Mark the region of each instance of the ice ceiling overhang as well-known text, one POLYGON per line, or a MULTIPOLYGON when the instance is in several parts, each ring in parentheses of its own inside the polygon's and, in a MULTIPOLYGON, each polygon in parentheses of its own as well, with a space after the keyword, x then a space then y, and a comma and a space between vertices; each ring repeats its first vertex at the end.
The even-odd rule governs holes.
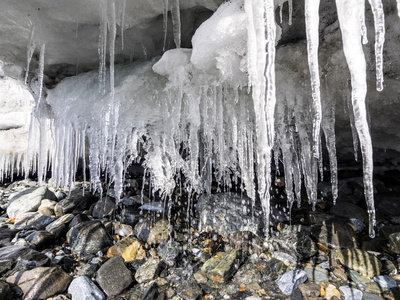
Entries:
POLYGON ((268 223, 271 162, 281 160, 285 168, 286 188, 289 204, 300 200, 301 180, 305 184, 309 201, 316 203, 316 184, 322 173, 321 136, 328 151, 333 195, 337 195, 335 121, 344 124, 341 110, 346 106, 355 148, 360 144, 364 167, 365 192, 370 212, 371 235, 374 222, 372 174, 372 148, 365 102, 377 102, 370 111, 371 120, 385 120, 383 124, 372 123, 373 129, 385 131, 377 137, 379 146, 398 149, 398 141, 385 144, 390 136, 399 137, 391 121, 397 118, 385 112, 385 107, 398 108, 398 39, 399 27, 395 2, 360 1, 322 1, 320 10, 317 1, 305 1, 304 7, 295 1, 292 27, 287 26, 292 3, 255 0, 228 1, 220 6, 213 16, 196 29, 222 1, 179 1, 164 1, 171 13, 165 24, 165 5, 157 1, 103 1, 2 1, 0 54, 3 61, 30 68, 27 79, 36 95, 40 148, 38 161, 32 159, 29 166, 37 168, 41 179, 49 162, 52 166, 54 179, 60 187, 73 182, 79 156, 85 152, 85 136, 89 141, 89 163, 92 186, 101 190, 100 174, 106 170, 118 196, 122 193, 124 170, 129 162, 143 156, 154 188, 168 197, 182 177, 186 180, 182 183, 189 192, 198 193, 209 190, 212 179, 225 186, 237 184, 252 198, 260 199, 268 223), (279 5, 284 7, 282 40, 288 42, 307 36, 307 40, 275 47, 281 30, 276 30, 275 15, 279 24, 279 5), (66 76, 96 67, 100 69, 63 80, 44 99, 43 82, 53 86, 66 76), (176 46, 183 48, 167 51, 159 62, 150 58, 176 46), (296 33, 296 28, 306 23, 306 34, 296 33), (382 61, 382 45, 386 28, 385 54, 382 61), (139 60, 143 61, 123 66, 116 64, 139 60), (51 126, 53 135, 47 136, 46 126, 51 126), (385 89, 381 93, 383 76, 385 70, 385 89))

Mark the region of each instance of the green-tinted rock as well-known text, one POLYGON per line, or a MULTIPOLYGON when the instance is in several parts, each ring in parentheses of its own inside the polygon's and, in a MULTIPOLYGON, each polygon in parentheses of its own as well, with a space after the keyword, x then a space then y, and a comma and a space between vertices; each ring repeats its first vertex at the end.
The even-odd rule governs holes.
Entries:
POLYGON ((361 274, 370 278, 380 274, 381 264, 379 260, 374 256, 365 251, 357 249, 344 249, 342 250, 336 250, 332 251, 331 258, 334 261, 340 262, 344 266, 348 268, 358 272, 361 274))
POLYGON ((232 249, 221 256, 217 264, 210 270, 206 274, 209 279, 216 283, 220 283, 225 282, 231 278, 238 269, 240 265, 241 251, 236 249, 232 249))

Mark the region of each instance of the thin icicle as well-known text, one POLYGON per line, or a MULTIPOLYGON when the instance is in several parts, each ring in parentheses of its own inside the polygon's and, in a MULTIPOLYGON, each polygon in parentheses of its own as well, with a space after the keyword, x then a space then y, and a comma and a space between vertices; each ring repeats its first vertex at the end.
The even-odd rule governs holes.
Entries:
POLYGON ((279 3, 278 7, 279 5, 279 11, 280 23, 284 22, 283 21, 283 4, 281 3, 279 3))
POLYGON ((45 44, 42 44, 40 51, 39 64, 39 69, 38 80, 39 88, 36 105, 36 108, 37 112, 40 108, 40 104, 43 90, 43 86, 44 68, 45 50, 45 44))
POLYGON ((311 79, 312 96, 314 113, 313 124, 313 154, 315 159, 319 159, 320 143, 321 113, 320 81, 319 74, 318 54, 319 40, 319 0, 305 0, 305 11, 306 27, 307 41, 308 63, 310 71, 311 79))
POLYGON ((397 9, 398 15, 400 18, 400 0, 397 0, 397 9))
POLYGON ((376 88, 379 92, 383 90, 383 46, 385 38, 385 26, 383 6, 381 0, 369 0, 373 13, 374 18, 375 36, 375 49, 376 71, 376 88))
POLYGON ((115 94, 114 87, 114 68, 115 50, 116 30, 116 16, 115 3, 116 2, 112 1, 111 5, 111 9, 110 16, 111 14, 110 24, 110 35, 109 39, 110 59, 110 89, 111 97, 114 98, 114 92, 115 94))
POLYGON ((166 49, 167 34, 168 30, 168 17, 169 5, 169 1, 167 0, 163 0, 164 7, 163 12, 163 26, 164 36, 163 51, 167 50, 166 49))
POLYGON ((99 44, 98 48, 99 58, 99 94, 105 94, 106 72, 106 66, 107 32, 107 27, 108 21, 107 10, 107 0, 100 1, 101 18, 99 28, 99 44))
POLYGON ((181 28, 180 13, 180 9, 179 0, 172 0, 171 4, 171 10, 173 29, 174 41, 177 49, 181 47, 181 28))
POLYGON ((363 0, 349 2, 345 0, 336 0, 339 21, 342 34, 343 48, 347 63, 350 71, 351 77, 352 90, 351 94, 356 127, 360 143, 363 160, 364 182, 364 192, 368 208, 369 218, 369 235, 374 238, 375 234, 374 229, 375 225, 375 211, 373 189, 373 158, 372 143, 367 120, 365 101, 367 91, 366 74, 366 64, 361 42, 361 32, 359 24, 360 14, 363 13, 363 0))
MULTIPOLYGON (((360 17, 360 23, 361 28, 362 42, 363 44, 367 44, 368 42, 367 34, 367 30, 365 20, 365 13, 362 13, 360 17)), ((364 12, 365 10, 365 2, 363 2, 364 7, 363 10, 364 12)))
POLYGON ((125 22, 126 4, 126 0, 121 0, 121 21, 120 25, 121 29, 121 49, 124 50, 124 32, 125 22))
POLYGON ((291 25, 292 25, 292 21, 293 9, 293 5, 292 0, 288 0, 289 8, 289 19, 288 24, 291 25))
POLYGON ((25 84, 27 84, 29 73, 30 61, 31 63, 32 58, 35 48, 35 44, 33 39, 34 35, 35 27, 32 23, 30 27, 29 43, 28 41, 27 52, 26 73, 25 74, 25 84))

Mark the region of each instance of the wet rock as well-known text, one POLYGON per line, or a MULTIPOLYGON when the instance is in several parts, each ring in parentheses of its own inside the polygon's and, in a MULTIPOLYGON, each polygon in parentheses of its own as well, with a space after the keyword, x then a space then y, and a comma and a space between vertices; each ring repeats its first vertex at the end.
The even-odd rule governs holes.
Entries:
POLYGON ((46 226, 54 221, 55 220, 51 217, 34 212, 28 212, 30 213, 20 214, 17 218, 16 216, 14 225, 15 229, 19 230, 26 229, 24 230, 32 229, 41 230, 45 229, 46 226))
POLYGON ((135 226, 143 217, 141 214, 141 210, 138 208, 128 206, 123 208, 119 217, 121 222, 128 225, 135 226))
POLYGON ((0 246, 7 244, 13 239, 18 231, 17 230, 13 230, 8 228, 0 228, 0 246))
POLYGON ((356 226, 357 230, 358 231, 360 231, 364 228, 368 221, 368 217, 365 211, 358 206, 352 203, 348 202, 341 202, 340 204, 332 206, 330 212, 335 215, 339 217, 347 219, 351 223, 356 226))
POLYGON ((388 244, 390 251, 391 251, 397 254, 400 254, 400 232, 396 232, 389 235, 388 239, 389 241, 389 246, 388 244))
POLYGON ((50 216, 54 215, 54 208, 57 203, 57 201, 47 199, 43 199, 38 209, 38 212, 44 215, 50 216))
POLYGON ((73 190, 70 195, 66 198, 58 202, 54 209, 56 216, 60 216, 64 215, 68 213, 72 213, 74 214, 82 212, 89 208, 91 204, 93 204, 98 198, 92 195, 92 194, 87 192, 83 195, 81 190, 73 190))
POLYGON ((400 224, 400 194, 398 193, 388 193, 386 194, 378 194, 377 193, 375 203, 376 201, 376 210, 378 214, 383 216, 386 219, 396 224, 400 224))
POLYGON ((245 253, 254 254, 252 253, 258 254, 258 255, 262 253, 264 247, 262 241, 258 236, 253 233, 249 231, 246 231, 242 232, 235 232, 229 235, 228 238, 228 243, 226 246, 225 250, 227 251, 233 248, 239 249, 239 248, 245 253))
POLYGON ((353 248, 357 248, 357 242, 356 235, 352 227, 345 223, 336 221, 333 222, 314 227, 311 232, 311 235, 321 244, 327 247, 332 249, 353 248))
POLYGON ((306 273, 309 281, 318 284, 329 281, 329 271, 323 268, 316 266, 314 267, 306 267, 304 270, 306 273))
POLYGON ((50 259, 45 255, 35 250, 22 246, 15 245, 11 245, 0 248, 0 274, 4 273, 14 268, 14 271, 26 270, 41 266, 46 266, 50 264, 50 259))
POLYGON ((115 202, 112 198, 108 197, 104 197, 97 201, 93 208, 91 213, 94 218, 100 219, 105 217, 110 216, 114 213, 115 209, 115 202))
POLYGON ((130 225, 122 224, 119 222, 113 222, 112 225, 113 230, 114 234, 125 237, 134 234, 133 228, 130 225))
POLYGON ((260 270, 261 273, 263 278, 265 278, 269 280, 275 280, 281 275, 287 271, 287 265, 282 261, 275 258, 272 258, 265 261, 260 262, 257 266, 258 270, 260 270))
POLYGON ((30 244, 35 246, 37 248, 41 248, 48 245, 54 241, 56 237, 51 233, 47 231, 43 230, 39 231, 36 231, 32 233, 25 238, 30 244))
POLYGON ((165 213, 164 203, 162 202, 157 201, 155 202, 151 202, 144 204, 139 207, 139 209, 147 211, 156 212, 163 214, 165 213))
POLYGON ((89 299, 94 300, 105 300, 106 298, 104 294, 97 286, 92 280, 85 276, 81 276, 73 279, 68 289, 68 293, 72 295, 71 296, 73 300, 85 300, 89 299))
POLYGON ((333 262, 336 261, 340 262, 344 266, 358 272, 363 275, 372 278, 375 276, 380 274, 381 264, 379 260, 373 255, 365 251, 357 249, 345 249, 341 250, 336 250, 332 251, 331 258, 333 262))
MULTIPOLYGON (((78 214, 74 216, 72 220, 70 222, 68 226, 71 228, 78 224, 89 221, 93 220, 89 218, 87 214, 81 213, 83 214, 78 214)), ((74 215, 72 214, 66 214, 69 215, 74 215)))
POLYGON ((372 280, 368 277, 364 276, 357 272, 353 270, 350 269, 346 271, 347 277, 348 275, 348 280, 349 280, 355 283, 359 286, 364 286, 372 280))
POLYGON ((283 274, 283 275, 279 276, 277 280, 275 281, 278 285, 281 291, 286 295, 290 295, 300 284, 305 282, 306 280, 307 282, 307 275, 305 271, 296 269, 297 270, 292 270, 283 274))
POLYGON ((178 256, 182 251, 181 246, 180 244, 172 240, 167 240, 169 241, 163 241, 157 248, 157 252, 167 265, 171 266, 175 266, 175 261, 178 256))
POLYGON ((385 275, 381 276, 377 276, 373 278, 374 280, 380 287, 385 288, 396 288, 397 286, 397 284, 395 280, 389 276, 385 275))
POLYGON ((303 283, 298 286, 298 289, 301 294, 301 298, 299 299, 309 300, 314 299, 320 296, 321 289, 320 285, 319 285, 315 283, 303 283))
POLYGON ((142 265, 137 269, 135 274, 135 278, 137 282, 142 283, 150 281, 154 279, 155 279, 159 272, 161 267, 161 260, 156 258, 150 258, 149 260, 142 265))
POLYGON ((80 257, 96 253, 112 245, 112 240, 102 223, 98 221, 90 221, 78 224, 69 230, 66 237, 69 244, 71 248, 72 253, 77 256, 80 257))
POLYGON ((260 231, 259 224, 263 224, 261 210, 256 210, 252 213, 252 199, 233 193, 218 193, 220 194, 202 195, 199 199, 196 207, 199 218, 198 230, 201 232, 208 231, 214 231, 225 237, 229 236, 229 234, 239 231, 250 231, 256 234, 260 231))
POLYGON ((346 286, 342 286, 338 288, 340 292, 343 300, 362 300, 363 296, 363 292, 353 287, 346 286))
POLYGON ((339 299, 341 298, 341 294, 339 290, 332 284, 328 284, 325 289, 325 298, 328 299, 336 299, 333 297, 337 297, 335 298, 339 299))
POLYGON ((12 296, 12 291, 10 287, 6 282, 2 281, 0 281, 0 300, 7 300, 12 299, 13 295, 12 296))
POLYGON ((56 202, 57 199, 53 192, 51 192, 47 187, 44 186, 32 188, 12 194, 9 198, 9 201, 7 207, 7 214, 10 218, 14 218, 22 214, 29 212, 35 212, 39 207, 43 199, 55 200, 56 202))
POLYGON ((48 225, 47 225, 45 229, 50 232, 51 231, 55 230, 60 224, 64 224, 67 225, 74 217, 74 215, 72 214, 66 214, 60 217, 56 220, 48 225))
POLYGON ((34 269, 26 271, 22 271, 15 274, 7 278, 7 282, 9 283, 18 285, 24 293, 24 299, 47 299, 47 298, 62 292, 66 290, 68 286, 72 279, 72 277, 67 274, 59 268, 55 267, 39 267, 34 269))
POLYGON ((109 297, 115 296, 119 294, 125 290, 133 281, 131 272, 125 265, 122 258, 118 256, 111 258, 103 264, 97 272, 96 279, 100 286, 109 297))
POLYGON ((93 276, 97 271, 99 269, 99 265, 95 264, 85 264, 85 265, 81 267, 81 268, 77 270, 76 274, 79 276, 93 277, 93 276))
POLYGON ((177 295, 181 297, 182 299, 187 300, 194 300, 199 299, 199 298, 203 293, 200 287, 196 282, 195 280, 191 279, 186 281, 185 281, 179 285, 178 286, 176 290, 177 295))
POLYGON ((151 244, 159 244, 164 241, 168 239, 170 235, 172 229, 167 220, 163 219, 158 221, 153 225, 151 221, 146 220, 137 224, 134 229, 135 233, 139 240, 151 244))
POLYGON ((228 281, 236 272, 239 268, 241 264, 242 257, 241 250, 233 249, 223 254, 219 257, 213 257, 205 262, 201 268, 201 269, 212 282, 217 283, 223 283, 228 281))
MULTIPOLYGON (((66 224, 58 224, 57 226, 53 226, 48 230, 47 231, 57 237, 63 237, 67 233, 68 227, 67 228, 66 224)), ((51 225, 50 223, 49 225, 51 225)))
POLYGON ((131 262, 137 259, 142 259, 146 258, 146 253, 142 245, 139 241, 135 239, 130 237, 126 237, 108 249, 107 254, 108 257, 121 256, 124 260, 126 262, 131 262))
POLYGON ((153 282, 152 281, 146 289, 145 288, 144 294, 142 300, 159 300, 158 295, 158 285, 156 281, 153 282))
POLYGON ((386 247, 387 242, 385 238, 380 237, 370 238, 369 236, 359 241, 361 242, 361 246, 360 248, 365 251, 382 252, 383 252, 383 248, 386 247))

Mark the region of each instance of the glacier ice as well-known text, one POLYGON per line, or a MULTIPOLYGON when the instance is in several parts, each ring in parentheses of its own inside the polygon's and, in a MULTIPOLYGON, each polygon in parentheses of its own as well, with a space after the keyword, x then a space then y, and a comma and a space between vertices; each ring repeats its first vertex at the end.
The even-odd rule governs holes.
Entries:
MULTIPOLYGON (((211 182, 216 181, 220 187, 233 187, 239 185, 253 200, 260 199, 265 216, 266 229, 268 225, 272 161, 278 166, 281 160, 285 170, 285 186, 289 208, 294 202, 301 203, 301 187, 303 182, 309 200, 314 206, 317 200, 317 181, 323 176, 321 148, 322 131, 329 156, 333 201, 337 198, 337 172, 335 130, 334 92, 329 84, 334 58, 323 66, 325 73, 320 73, 319 54, 319 29, 318 2, 306 1, 306 12, 308 64, 306 68, 294 72, 276 56, 275 47, 280 35, 280 29, 275 22, 275 9, 288 2, 289 9, 288 24, 292 23, 293 4, 291 0, 234 0, 223 3, 212 16, 198 28, 192 39, 192 49, 181 48, 180 0, 165 0, 158 7, 163 17, 163 30, 166 38, 169 13, 172 19, 172 28, 176 49, 166 51, 161 58, 123 66, 114 64, 117 25, 121 26, 121 37, 124 31, 125 18, 126 0, 102 0, 99 4, 100 19, 98 40, 99 70, 64 79, 52 90, 48 90, 38 118, 34 118, 32 140, 40 140, 39 150, 31 150, 30 168, 38 170, 39 178, 44 179, 48 163, 57 186, 66 187, 73 184, 80 157, 90 170, 90 180, 93 190, 102 193, 101 175, 107 174, 109 185, 113 184, 117 199, 122 196, 125 169, 132 162, 142 161, 154 191, 160 191, 163 197, 170 197, 178 184, 192 194, 211 191, 211 182), (45 103, 51 106, 51 113, 45 112, 45 103), (47 135, 49 125, 52 129, 52 136, 47 135), (292 78, 301 78, 294 83, 292 78)), ((336 0, 344 53, 351 76, 351 106, 353 111, 355 142, 359 140, 363 159, 365 191, 370 217, 370 235, 375 223, 372 181, 372 147, 365 108, 366 88, 366 64, 362 44, 366 41, 365 0, 336 0)), ((375 23, 375 46, 377 91, 383 88, 382 56, 385 31, 383 8, 380 0, 370 0, 375 23)), ((27 70, 35 47, 35 28, 32 24, 27 50, 27 70)), ((39 68, 39 88, 43 79, 44 43, 42 43, 39 68)), ((142 47, 145 57, 147 49, 144 41, 137 41, 137 45, 142 47)), ((298 53, 294 52, 289 59, 295 59, 298 53)), ((122 47, 128 47, 122 36, 122 47)), ((38 105, 42 93, 39 89, 38 105)))

